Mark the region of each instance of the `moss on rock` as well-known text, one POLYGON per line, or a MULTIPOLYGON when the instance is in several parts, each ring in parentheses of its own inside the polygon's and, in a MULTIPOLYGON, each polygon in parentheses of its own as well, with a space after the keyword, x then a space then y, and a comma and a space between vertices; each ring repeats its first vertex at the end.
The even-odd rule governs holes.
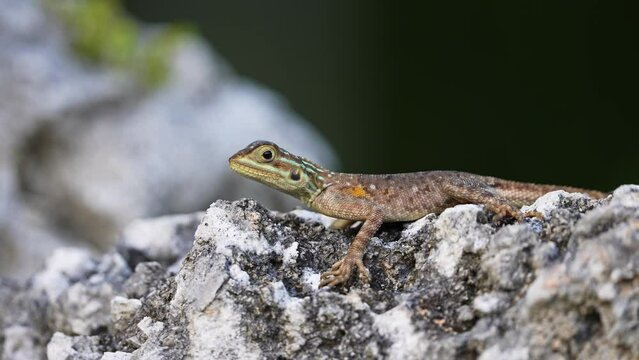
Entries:
POLYGON ((160 26, 152 31, 144 29, 133 18, 127 14, 118 0, 45 0, 46 7, 62 22, 71 45, 80 57, 97 64, 115 67, 136 74, 144 85, 154 87, 161 85, 168 76, 169 68, 168 61, 176 48, 191 32, 188 26, 181 24, 171 24, 160 26))

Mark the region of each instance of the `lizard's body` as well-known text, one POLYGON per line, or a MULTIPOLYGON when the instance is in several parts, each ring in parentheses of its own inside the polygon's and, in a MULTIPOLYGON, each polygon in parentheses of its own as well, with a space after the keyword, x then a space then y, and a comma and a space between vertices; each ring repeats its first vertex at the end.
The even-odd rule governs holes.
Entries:
POLYGON ((363 280, 368 280, 368 273, 362 261, 366 246, 383 222, 413 221, 430 213, 437 214, 454 205, 468 203, 481 204, 501 217, 510 216, 520 221, 525 217, 518 208, 530 203, 545 193, 559 189, 571 192, 583 192, 595 198, 605 197, 603 192, 570 187, 525 183, 455 171, 435 171, 382 175, 349 174, 332 172, 310 161, 292 154, 270 142, 256 141, 234 155, 229 160, 231 168, 241 174, 294 196, 316 211, 343 220, 339 223, 342 227, 353 221, 363 221, 362 227, 351 244, 345 257, 334 265, 331 270, 323 274, 320 286, 339 284, 349 279, 353 267, 357 267, 363 280))

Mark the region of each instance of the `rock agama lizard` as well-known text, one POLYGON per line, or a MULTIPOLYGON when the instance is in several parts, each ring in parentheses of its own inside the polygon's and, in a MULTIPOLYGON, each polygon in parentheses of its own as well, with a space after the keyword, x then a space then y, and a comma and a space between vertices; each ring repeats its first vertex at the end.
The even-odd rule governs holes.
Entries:
POLYGON ((531 203, 545 193, 556 190, 585 193, 594 198, 601 198, 607 195, 602 192, 571 187, 518 182, 454 171, 429 171, 397 174, 375 175, 338 173, 326 169, 313 162, 289 152, 271 142, 255 141, 229 158, 230 168, 242 175, 294 196, 315 211, 338 219, 332 227, 344 228, 356 221, 363 221, 361 228, 350 245, 345 256, 321 275, 320 287, 338 285, 348 280, 354 268, 358 269, 360 279, 366 283, 369 279, 369 273, 363 263, 363 256, 368 243, 384 222, 399 222, 416 220, 430 213, 438 214, 447 208, 460 204, 478 204, 495 213, 497 218, 511 217, 521 222, 525 216, 536 216, 540 214, 522 214, 520 206, 531 203))

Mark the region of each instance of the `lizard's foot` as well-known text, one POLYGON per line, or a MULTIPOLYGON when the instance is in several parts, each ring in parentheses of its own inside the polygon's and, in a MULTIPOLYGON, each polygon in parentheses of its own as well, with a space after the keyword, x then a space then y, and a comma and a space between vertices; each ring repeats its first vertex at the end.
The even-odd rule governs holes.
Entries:
POLYGON ((332 266, 330 271, 322 273, 319 287, 330 286, 335 286, 345 282, 349 279, 352 273, 353 267, 357 267, 359 273, 360 281, 368 284, 370 277, 369 272, 364 265, 361 257, 351 257, 347 255, 332 266))
POLYGON ((533 217, 543 221, 544 220, 544 216, 541 212, 537 211, 529 211, 525 213, 524 212, 524 216, 528 218, 532 218, 533 217))
POLYGON ((511 218, 515 219, 517 223, 522 223, 524 219, 525 215, 515 207, 505 207, 495 212, 495 216, 493 218, 493 222, 497 223, 501 221, 505 218, 511 218))
POLYGON ((506 217, 510 217, 516 220, 517 223, 523 223, 525 218, 531 218, 533 217, 543 221, 544 219, 543 214, 537 211, 529 211, 524 213, 518 210, 514 209, 509 209, 500 212, 495 215, 494 220, 496 222, 500 221, 506 217))

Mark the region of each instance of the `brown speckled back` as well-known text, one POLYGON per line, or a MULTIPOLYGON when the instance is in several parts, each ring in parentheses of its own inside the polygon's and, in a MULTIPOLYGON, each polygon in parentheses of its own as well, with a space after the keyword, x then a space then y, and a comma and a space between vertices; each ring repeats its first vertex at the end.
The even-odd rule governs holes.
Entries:
POLYGON ((367 211, 362 210, 364 204, 377 205, 383 214, 385 221, 411 221, 432 213, 440 213, 447 208, 462 203, 483 203, 479 200, 471 201, 464 192, 483 192, 486 198, 498 197, 516 207, 531 203, 539 197, 548 192, 562 189, 571 192, 583 192, 594 198, 604 197, 605 193, 571 187, 523 183, 461 172, 447 171, 430 171, 424 172, 381 175, 347 174, 335 173, 330 181, 331 185, 318 196, 314 208, 320 207, 322 211, 338 218, 361 220, 367 217, 367 211), (446 190, 451 188, 457 189, 455 193, 446 190))

